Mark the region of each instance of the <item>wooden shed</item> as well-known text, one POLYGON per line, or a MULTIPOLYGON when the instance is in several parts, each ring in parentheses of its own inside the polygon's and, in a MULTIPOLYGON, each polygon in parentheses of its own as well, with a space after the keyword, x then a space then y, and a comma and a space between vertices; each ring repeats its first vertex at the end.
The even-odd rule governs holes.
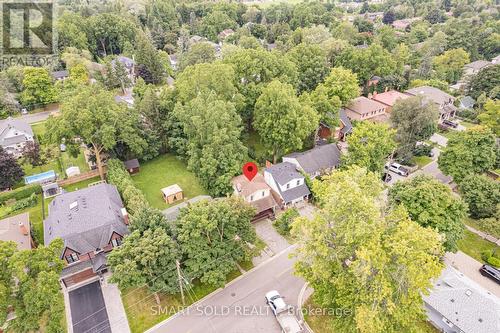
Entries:
POLYGON ((167 204, 171 204, 175 202, 183 199, 183 192, 179 185, 175 184, 161 189, 162 195, 164 199, 167 204))
POLYGON ((125 161, 124 164, 125 167, 129 173, 130 174, 134 174, 139 173, 140 167, 138 159, 130 159, 132 160, 125 161))

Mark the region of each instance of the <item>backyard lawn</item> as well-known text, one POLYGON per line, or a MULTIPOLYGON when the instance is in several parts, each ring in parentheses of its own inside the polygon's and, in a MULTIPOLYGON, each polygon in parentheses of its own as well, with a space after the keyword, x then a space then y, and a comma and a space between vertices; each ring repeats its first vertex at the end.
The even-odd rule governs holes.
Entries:
POLYGON ((464 233, 464 238, 458 242, 459 250, 463 252, 477 260, 481 262, 484 262, 481 257, 481 252, 488 250, 494 250, 498 253, 500 253, 500 247, 489 241, 481 238, 481 237, 473 233, 466 229, 464 233))
MULTIPOLYGON (((188 171, 185 164, 174 156, 166 154, 149 161, 141 163, 140 168, 140 172, 132 177, 135 184, 145 195, 149 203, 154 207, 161 209, 167 208, 172 205, 166 204, 161 194, 161 189, 170 185, 177 184, 182 188, 185 199, 190 199, 199 195, 207 194, 198 181, 193 173, 188 171)), ((180 203, 176 202, 174 205, 180 203)))
POLYGON ((415 156, 412 158, 412 162, 416 164, 420 169, 431 162, 432 162, 432 158, 427 156, 415 156))

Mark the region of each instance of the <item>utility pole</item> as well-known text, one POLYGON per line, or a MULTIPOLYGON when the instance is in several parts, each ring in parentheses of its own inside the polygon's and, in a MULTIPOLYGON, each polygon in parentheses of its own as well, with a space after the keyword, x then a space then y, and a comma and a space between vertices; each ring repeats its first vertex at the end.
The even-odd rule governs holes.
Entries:
POLYGON ((178 279, 181 295, 183 306, 185 303, 184 292, 183 290, 182 279, 180 271, 180 264, 178 260, 176 260, 176 264, 178 279))

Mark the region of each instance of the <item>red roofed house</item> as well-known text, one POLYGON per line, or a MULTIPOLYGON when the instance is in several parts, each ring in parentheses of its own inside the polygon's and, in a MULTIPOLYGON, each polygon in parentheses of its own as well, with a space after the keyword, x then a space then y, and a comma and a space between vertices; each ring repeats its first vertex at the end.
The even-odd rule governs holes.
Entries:
POLYGON ((411 97, 406 94, 399 92, 395 90, 391 90, 383 93, 377 93, 375 92, 371 98, 373 100, 383 104, 386 106, 386 113, 390 113, 393 107, 397 100, 409 98, 409 97, 411 97))

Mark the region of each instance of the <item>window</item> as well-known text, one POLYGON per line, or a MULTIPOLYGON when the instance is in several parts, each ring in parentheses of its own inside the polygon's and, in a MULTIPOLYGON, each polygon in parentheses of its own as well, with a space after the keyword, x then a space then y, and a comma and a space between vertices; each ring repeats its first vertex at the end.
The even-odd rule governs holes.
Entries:
POLYGON ((262 197, 265 197, 265 191, 262 191, 262 197))
POLYGON ((121 245, 122 241, 121 243, 121 239, 117 238, 119 239, 112 239, 111 244, 112 242, 113 247, 117 247, 121 245))
POLYGON ((70 264, 75 262, 79 260, 78 254, 76 253, 72 253, 72 254, 65 257, 66 261, 70 264))
POLYGON ((287 183, 286 188, 289 189, 290 187, 290 183, 287 183))
POLYGON ((296 183, 297 186, 300 185, 300 180, 301 179, 297 180, 297 185, 296 183))
POLYGON ((253 195, 250 196, 250 201, 253 201, 253 195))

